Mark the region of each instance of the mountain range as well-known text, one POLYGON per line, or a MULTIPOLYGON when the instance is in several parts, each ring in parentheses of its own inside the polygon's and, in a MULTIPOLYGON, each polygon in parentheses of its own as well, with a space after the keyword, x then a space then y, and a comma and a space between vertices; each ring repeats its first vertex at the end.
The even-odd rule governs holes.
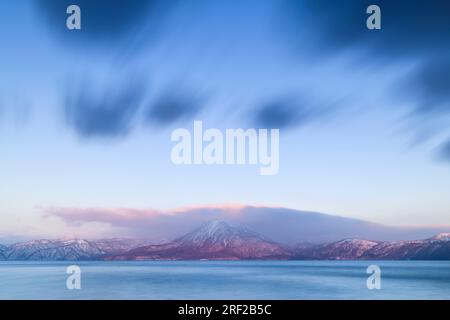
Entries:
POLYGON ((212 221, 202 225, 193 231, 172 241, 162 244, 149 244, 144 241, 121 238, 97 240, 66 239, 58 240, 35 240, 8 246, 0 245, 0 260, 134 260, 252 260, 256 259, 263 260, 450 260, 450 233, 440 233, 433 237, 422 240, 390 241, 374 241, 354 238, 319 244, 305 242, 294 245, 287 245, 278 243, 266 237, 242 227, 231 225, 222 221, 212 221))
POLYGON ((428 239, 422 240, 383 242, 373 241, 358 239, 346 239, 331 243, 307 247, 297 248, 294 255, 295 259, 316 260, 450 260, 450 233, 442 233, 428 239))
POLYGON ((92 240, 74 239, 40 240, 34 240, 26 242, 14 244, 9 246, 0 245, 0 260, 46 260, 50 261, 59 260, 97 260, 104 256, 111 254, 117 254, 131 249, 144 244, 141 240, 113 238, 113 239, 92 240))

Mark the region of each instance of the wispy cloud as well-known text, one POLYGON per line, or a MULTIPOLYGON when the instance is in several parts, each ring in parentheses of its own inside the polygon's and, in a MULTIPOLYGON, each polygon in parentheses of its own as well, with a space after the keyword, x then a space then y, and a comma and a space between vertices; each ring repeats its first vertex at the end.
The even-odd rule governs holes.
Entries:
POLYGON ((291 38, 298 38, 298 34, 302 32, 306 25, 309 31, 317 30, 318 36, 313 45, 303 44, 301 48, 305 49, 309 47, 317 53, 332 55, 338 50, 354 49, 360 47, 365 47, 372 50, 365 52, 375 58, 388 58, 403 59, 407 57, 419 57, 425 54, 434 54, 440 50, 450 50, 450 45, 447 40, 449 31, 450 22, 447 18, 450 12, 450 4, 447 0, 425 1, 416 1, 412 6, 410 0, 399 0, 395 1, 381 0, 375 2, 368 0, 350 0, 343 2, 323 0, 286 0, 282 2, 286 16, 291 19, 291 23, 285 24, 292 28, 291 38), (370 31, 366 28, 366 10, 371 4, 376 4, 382 9, 382 30, 370 31), (316 43, 320 47, 314 47, 316 43))
POLYGON ((450 139, 448 139, 439 146, 437 152, 438 159, 446 162, 450 163, 450 139))
POLYGON ((310 100, 285 96, 264 102, 256 111, 255 121, 256 127, 269 128, 274 128, 285 129, 303 126, 321 118, 329 113, 327 109, 322 105, 318 105, 316 100, 313 104, 310 100))
POLYGON ((155 125, 160 125, 162 126, 171 124, 178 121, 191 119, 205 106, 205 97, 202 95, 191 90, 185 89, 181 89, 175 85, 162 92, 149 104, 144 116, 145 123, 150 126, 155 125))
POLYGON ((415 72, 409 83, 410 87, 414 89, 411 94, 415 99, 416 107, 414 111, 416 115, 432 117, 446 115, 450 116, 450 56, 442 60, 433 60, 423 63, 415 72))
POLYGON ((162 14, 161 8, 168 9, 167 1, 155 0, 129 0, 125 2, 121 0, 60 0, 56 1, 52 0, 36 0, 38 11, 45 19, 51 32, 56 32, 62 35, 61 40, 71 42, 72 46, 74 40, 79 40, 85 45, 95 46, 104 45, 113 45, 125 40, 129 42, 135 41, 137 36, 145 27, 150 21, 154 24, 162 14), (82 28, 83 32, 70 32, 66 27, 65 20, 67 16, 65 14, 67 6, 76 4, 81 8, 82 18, 82 28))
POLYGON ((140 79, 134 78, 128 79, 112 85, 106 85, 104 84, 99 87, 88 83, 88 80, 82 84, 73 86, 69 89, 65 100, 65 104, 64 108, 67 125, 71 128, 82 138, 119 138, 124 136, 129 133, 132 128, 133 122, 142 104, 146 91, 146 87, 145 82, 140 79))
MULTIPOLYGON (((400 100, 394 103, 404 106, 409 105, 413 130, 441 133, 447 131, 450 115, 450 44, 448 40, 450 36, 450 2, 445 0, 428 1, 416 1, 413 5, 407 0, 381 0, 374 3, 368 0, 330 1, 326 0, 282 1, 285 15, 290 22, 284 25, 288 31, 290 41, 295 44, 291 48, 295 52, 309 53, 310 61, 320 61, 324 59, 333 59, 336 54, 351 54, 359 58, 353 60, 352 67, 356 70, 367 70, 368 66, 385 68, 387 70, 408 65, 415 68, 413 72, 407 72, 397 80, 402 83, 401 87, 393 85, 392 92, 385 92, 386 96, 393 94, 400 100), (382 30, 369 30, 365 27, 367 18, 366 9, 371 4, 377 4, 381 9, 382 30), (312 43, 299 42, 295 39, 304 39, 297 35, 306 33, 315 35, 312 43)), ((430 139, 421 139, 422 143, 430 139)))

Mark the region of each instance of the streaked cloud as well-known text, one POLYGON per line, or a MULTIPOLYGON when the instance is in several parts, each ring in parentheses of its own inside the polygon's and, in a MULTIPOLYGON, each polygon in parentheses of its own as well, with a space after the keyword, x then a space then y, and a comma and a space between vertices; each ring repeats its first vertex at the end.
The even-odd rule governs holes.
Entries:
POLYGON ((422 64, 416 71, 409 84, 414 89, 411 93, 416 104, 415 113, 424 116, 440 116, 444 114, 450 115, 450 56, 445 59, 428 61, 422 64))
POLYGON ((154 32, 158 22, 170 7, 168 1, 154 0, 130 0, 126 1, 118 0, 60 0, 56 1, 52 0, 37 0, 36 3, 40 17, 44 17, 51 32, 55 32, 62 36, 59 38, 64 41, 72 41, 72 46, 75 39, 91 46, 110 45, 117 44, 125 40, 129 43, 132 43, 138 39, 138 35, 145 30, 149 33, 154 32), (67 17, 66 12, 66 8, 70 5, 77 5, 81 8, 82 24, 82 32, 72 32, 67 29, 65 22, 67 17), (154 28, 147 30, 145 29, 149 24, 154 28))
POLYGON ((133 122, 142 104, 147 89, 145 82, 137 78, 126 78, 114 84, 102 84, 98 86, 92 84, 87 80, 81 84, 70 87, 66 96, 64 109, 67 125, 71 128, 82 138, 119 138, 128 134, 133 126, 133 122))
POLYGON ((448 39, 450 23, 448 16, 450 12, 450 3, 445 0, 424 1, 420 0, 413 3, 407 0, 380 0, 375 2, 368 0, 350 0, 343 2, 324 0, 283 0, 282 3, 285 16, 290 17, 291 22, 285 25, 291 28, 291 39, 298 37, 306 27, 308 32, 317 32, 316 42, 309 44, 303 44, 302 48, 319 49, 321 54, 330 55, 336 54, 336 50, 356 49, 360 47, 367 47, 366 54, 370 54, 374 58, 391 58, 402 59, 436 53, 436 50, 450 50, 448 39), (366 8, 374 3, 381 8, 382 24, 382 30, 371 31, 366 28, 366 8), (315 47, 316 43, 320 47, 315 47))
MULTIPOLYGON (((450 44, 448 40, 450 36, 450 2, 445 0, 411 2, 407 0, 380 0, 375 3, 369 0, 330 1, 326 0, 284 0, 282 4, 283 11, 289 22, 283 25, 288 32, 291 50, 305 54, 313 61, 329 60, 338 55, 353 55, 352 68, 370 73, 367 67, 382 68, 387 72, 391 69, 408 67, 413 67, 414 71, 405 73, 398 80, 403 85, 393 86, 392 92, 386 91, 384 96, 395 95, 398 100, 392 103, 410 106, 411 126, 422 138, 421 142, 429 142, 434 134, 424 139, 423 131, 439 133, 446 132, 450 119, 450 44), (365 27, 367 17, 366 8, 374 3, 381 8, 381 30, 369 30, 365 27), (315 40, 307 43, 298 35, 306 33, 315 40)), ((368 85, 367 90, 372 90, 368 85)))
POLYGON ((318 105, 316 100, 314 103, 308 100, 284 96, 277 99, 271 100, 264 103, 256 110, 255 121, 255 126, 263 128, 274 128, 285 129, 302 126, 312 122, 327 114, 327 112, 324 105, 318 105))
POLYGON ((450 163, 450 139, 448 139, 448 140, 442 143, 438 148, 437 153, 438 159, 445 161, 449 163, 450 163))
POLYGON ((159 93, 155 99, 151 102, 149 104, 144 116, 145 123, 150 126, 155 125, 168 125, 178 121, 191 119, 205 106, 205 97, 193 91, 194 90, 181 89, 176 86, 172 86, 163 92, 159 93))

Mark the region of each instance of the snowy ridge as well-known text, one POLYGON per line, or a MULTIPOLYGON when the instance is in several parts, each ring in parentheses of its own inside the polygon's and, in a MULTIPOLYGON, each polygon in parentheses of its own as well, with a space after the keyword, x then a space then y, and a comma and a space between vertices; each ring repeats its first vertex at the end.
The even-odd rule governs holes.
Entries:
POLYGON ((0 246, 0 260, 47 260, 51 261, 56 260, 89 260, 98 259, 104 255, 117 253, 125 251, 142 244, 143 243, 136 240, 114 239, 107 239, 90 241, 81 239, 61 239, 51 240, 44 239, 40 240, 34 240, 22 243, 14 244, 8 247, 4 246, 0 246))
POLYGON ((450 241, 450 233, 440 233, 434 236, 435 237, 430 238, 430 240, 445 241, 450 241))
POLYGON ((328 244, 321 245, 305 248, 298 248, 296 255, 296 259, 316 259, 339 260, 370 260, 374 259, 385 260, 450 260, 450 242, 445 234, 440 234, 429 239, 422 240, 383 242, 372 241, 356 239, 347 239, 328 244))
POLYGON ((304 256, 305 258, 316 259, 324 259, 341 260, 356 259, 361 258, 364 254, 366 252, 379 244, 378 242, 366 240, 358 239, 345 239, 330 244, 326 244, 308 248, 299 254, 304 256))
POLYGON ((5 260, 6 258, 5 254, 4 254, 7 249, 7 247, 3 245, 0 245, 0 260, 5 260))

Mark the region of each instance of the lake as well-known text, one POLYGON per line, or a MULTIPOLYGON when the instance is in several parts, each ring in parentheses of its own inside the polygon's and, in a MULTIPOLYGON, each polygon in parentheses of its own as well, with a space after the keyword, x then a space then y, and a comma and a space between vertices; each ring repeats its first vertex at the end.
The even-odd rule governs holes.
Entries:
POLYGON ((2 261, 0 265, 0 299, 189 299, 450 299, 450 261, 129 261, 50 262, 24 262, 2 261), (66 268, 74 264, 81 268, 81 290, 68 290, 66 286, 67 277, 66 268), (368 290, 366 283, 368 276, 365 271, 369 265, 378 265, 381 270, 381 290, 368 290))

